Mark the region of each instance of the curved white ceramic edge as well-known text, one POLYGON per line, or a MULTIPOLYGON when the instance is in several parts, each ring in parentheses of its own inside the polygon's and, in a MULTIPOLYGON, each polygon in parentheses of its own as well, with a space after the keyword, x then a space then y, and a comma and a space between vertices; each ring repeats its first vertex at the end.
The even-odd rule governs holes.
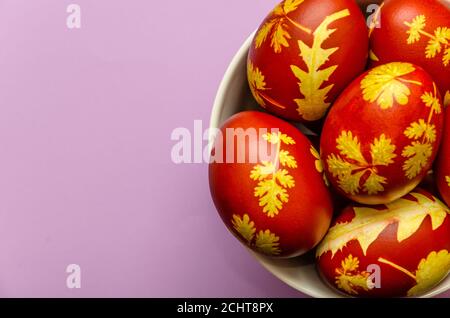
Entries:
MULTIPOLYGON (((214 103, 210 120, 210 125, 211 131, 221 126, 224 121, 232 115, 245 109, 252 109, 258 107, 253 100, 249 91, 246 76, 246 64, 248 51, 254 35, 254 33, 247 39, 231 61, 220 84, 214 103)), ((274 259, 262 256, 249 250, 249 251, 259 262, 262 266, 276 277, 293 288, 309 296, 319 298, 343 297, 343 295, 335 291, 326 285, 322 280, 316 270, 314 262, 303 257, 299 257, 292 259, 274 259)), ((426 298, 435 296, 450 289, 450 275, 446 280, 429 292, 421 297, 426 298)))

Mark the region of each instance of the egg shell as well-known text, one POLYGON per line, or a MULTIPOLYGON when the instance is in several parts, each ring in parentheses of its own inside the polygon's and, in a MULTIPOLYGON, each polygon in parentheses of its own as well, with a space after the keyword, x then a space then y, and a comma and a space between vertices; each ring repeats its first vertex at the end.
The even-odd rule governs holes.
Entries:
POLYGON ((235 115, 225 122, 221 129, 223 137, 230 131, 241 128, 245 131, 253 129, 257 132, 257 138, 247 138, 245 142, 239 142, 236 137, 234 143, 216 141, 212 153, 214 157, 225 158, 234 150, 233 160, 213 160, 209 166, 209 179, 211 194, 216 207, 223 221, 231 232, 243 243, 255 251, 272 257, 292 257, 305 253, 318 244, 325 234, 331 222, 332 210, 332 201, 324 180, 323 170, 318 152, 314 149, 309 140, 294 127, 286 122, 271 115, 256 111, 245 111, 235 115), (270 149, 270 161, 259 155, 253 163, 249 159, 250 154, 260 151, 255 149, 270 149), (237 163, 239 151, 247 156, 245 162, 237 163))
POLYGON ((411 191, 419 184, 431 167, 439 147, 443 128, 444 113, 440 95, 431 77, 421 68, 410 63, 394 62, 375 67, 357 78, 341 95, 331 109, 323 127, 321 138, 321 152, 328 180, 343 195, 356 202, 367 204, 384 204, 399 198, 411 191))
POLYGON ((330 105, 347 85, 364 70, 368 55, 368 29, 361 11, 354 0, 287 0, 280 3, 263 22, 256 33, 249 52, 247 65, 249 85, 255 99, 261 106, 270 112, 286 119, 303 122, 314 122, 324 117, 330 105))
POLYGON ((447 276, 450 270, 450 211, 445 205, 426 191, 419 189, 390 204, 366 207, 358 205, 352 205, 343 210, 334 222, 327 235, 317 249, 316 255, 318 269, 323 279, 331 286, 348 295, 358 297, 391 297, 420 296, 434 287, 447 276))
POLYGON ((444 201, 450 206, 450 113, 447 107, 445 114, 445 119, 444 132, 441 146, 439 152, 435 167, 436 173, 435 172, 436 180, 436 184, 440 194, 444 201))
POLYGON ((371 67, 390 62, 399 61, 409 62, 423 67, 433 78, 436 82, 446 105, 450 104, 450 2, 442 0, 423 0, 419 1, 401 0, 386 0, 377 15, 381 24, 376 28, 370 28, 371 67))

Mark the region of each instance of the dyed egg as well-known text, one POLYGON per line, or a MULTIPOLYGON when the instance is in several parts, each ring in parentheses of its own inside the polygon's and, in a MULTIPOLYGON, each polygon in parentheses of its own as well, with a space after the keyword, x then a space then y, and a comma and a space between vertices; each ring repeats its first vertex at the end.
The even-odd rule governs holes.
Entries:
POLYGON ((450 211, 443 203, 423 190, 417 190, 389 204, 371 207, 349 206, 338 216, 328 233, 317 249, 316 254, 318 269, 325 281, 340 291, 351 296, 372 297, 390 297, 419 296, 429 291, 445 278, 450 270, 450 211))
POLYGON ((423 67, 434 79, 444 99, 444 105, 450 104, 450 2, 443 0, 423 0, 419 1, 401 0, 386 0, 376 16, 381 24, 376 28, 372 27, 370 32, 371 64, 375 66, 389 62, 400 61, 409 62, 423 67))
POLYGON ((364 18, 359 8, 354 0, 287 0, 282 2, 271 12, 258 29, 250 48, 247 67, 249 86, 256 101, 264 108, 272 113, 289 120, 307 122, 317 121, 325 115, 330 105, 345 87, 349 83, 365 69, 368 53, 368 32, 364 18))
POLYGON ((438 157, 436 163, 436 174, 435 172, 436 179, 436 183, 439 191, 444 201, 450 206, 450 112, 446 109, 445 116, 445 121, 443 138, 441 146, 438 157))
POLYGON ((332 210, 331 198, 324 180, 323 170, 318 152, 313 147, 307 138, 293 126, 273 116, 255 111, 246 111, 233 116, 223 125, 216 139, 212 154, 212 161, 209 166, 209 178, 212 197, 219 214, 230 231, 243 243, 256 252, 275 257, 292 257, 305 253, 318 244, 325 234, 331 222, 332 210))
POLYGON ((384 204, 399 198, 408 193, 417 186, 429 170, 436 155, 442 134, 444 114, 440 95, 435 84, 429 75, 421 68, 409 63, 395 62, 379 66, 361 75, 345 90, 332 107, 325 121, 321 137, 322 156, 328 180, 341 194, 356 202, 367 204, 384 204))

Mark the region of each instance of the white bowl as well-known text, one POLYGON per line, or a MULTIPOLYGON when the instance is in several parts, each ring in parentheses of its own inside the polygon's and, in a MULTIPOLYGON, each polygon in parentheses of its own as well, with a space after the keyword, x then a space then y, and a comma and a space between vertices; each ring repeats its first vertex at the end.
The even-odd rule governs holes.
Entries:
MULTIPOLYGON (((257 109, 261 110, 254 100, 249 89, 247 82, 246 64, 248 51, 254 35, 253 33, 245 42, 234 57, 229 66, 225 74, 218 90, 212 111, 210 122, 210 128, 219 128, 225 120, 234 114, 246 110, 253 109, 257 109)), ((274 259, 257 254, 249 250, 262 265, 270 272, 279 279, 295 289, 303 293, 313 297, 343 297, 343 295, 332 289, 322 281, 315 267, 314 260, 311 255, 298 257, 291 259, 274 259)), ((442 283, 426 294, 421 297, 433 297, 450 289, 450 275, 442 283)))

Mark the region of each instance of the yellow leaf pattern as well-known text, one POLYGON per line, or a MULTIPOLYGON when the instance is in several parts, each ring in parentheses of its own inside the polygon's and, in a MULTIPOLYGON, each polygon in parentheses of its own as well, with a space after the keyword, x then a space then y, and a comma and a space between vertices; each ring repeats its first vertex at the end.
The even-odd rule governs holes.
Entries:
POLYGON ((450 105, 450 91, 447 91, 444 97, 444 106, 446 107, 450 105))
POLYGON ((394 152, 396 147, 392 144, 390 139, 386 138, 384 134, 382 134, 379 139, 375 138, 374 143, 370 145, 372 161, 372 165, 378 165, 387 166, 395 161, 392 160, 396 157, 394 152))
POLYGON ((279 144, 281 139, 281 142, 287 145, 294 145, 295 143, 295 141, 289 136, 285 134, 279 132, 277 133, 271 133, 265 134, 263 135, 263 139, 273 144, 279 144))
POLYGON ((299 81, 299 89, 304 98, 294 99, 298 107, 297 111, 305 120, 314 121, 323 117, 331 103, 326 103, 327 95, 334 85, 332 84, 322 88, 322 85, 327 81, 337 68, 337 65, 322 69, 321 68, 329 59, 332 54, 336 52, 339 48, 331 48, 325 49, 321 46, 337 29, 328 29, 329 25, 334 22, 350 15, 350 11, 346 9, 327 16, 324 20, 313 33, 314 37, 312 47, 310 47, 300 40, 298 43, 300 51, 300 55, 307 67, 306 72, 295 65, 291 65, 291 69, 293 73, 299 81))
POLYGON ((449 187, 450 187, 450 176, 446 176, 445 179, 449 187))
POLYGON ((361 152, 360 145, 358 138, 353 136, 351 131, 343 131, 341 135, 337 138, 337 149, 340 151, 341 155, 345 156, 349 159, 365 164, 367 163, 364 157, 361 152))
POLYGON ((276 168, 272 162, 262 161, 262 165, 258 165, 254 167, 252 171, 250 176, 252 180, 259 181, 264 179, 275 172, 276 168))
POLYGON ((285 0, 283 4, 284 12, 287 14, 294 11, 298 8, 298 6, 304 2, 304 0, 285 0))
MULTIPOLYGON (((255 189, 254 195, 259 198, 259 205, 263 207, 263 212, 266 213, 270 217, 275 217, 283 207, 283 203, 289 202, 289 196, 286 189, 285 190, 285 185, 279 184, 277 183, 280 181, 279 177, 279 172, 277 172, 275 177, 271 179, 260 181, 255 189)), ((294 184, 292 179, 291 181, 291 188, 294 184)))
POLYGON ((288 135, 279 132, 264 134, 263 137, 266 141, 277 146, 276 154, 274 158, 275 162, 264 162, 255 166, 250 173, 250 178, 258 183, 254 190, 255 197, 259 198, 259 205, 263 208, 263 212, 272 218, 276 216, 283 207, 283 204, 289 202, 289 196, 287 189, 295 187, 295 181, 286 168, 293 169, 297 168, 297 161, 287 150, 281 149, 282 144, 292 145, 296 142, 288 135))
POLYGON ((387 109, 392 107, 394 103, 394 99, 399 105, 407 105, 409 96, 411 94, 410 89, 403 83, 412 83, 417 85, 421 85, 421 83, 407 80, 402 78, 401 77, 414 71, 415 69, 413 65, 409 63, 397 62, 386 64, 374 68, 361 80, 361 87, 364 100, 370 102, 376 102, 383 109, 387 109))
POLYGON ((444 66, 448 66, 450 63, 450 47, 449 47, 445 49, 443 57, 443 62, 444 66))
POLYGON ((436 94, 436 87, 434 83, 434 92, 425 92, 421 97, 422 100, 428 108, 429 106, 433 112, 437 114, 441 113, 442 108, 441 107, 440 101, 436 94))
POLYGON ((431 144, 414 141, 412 144, 407 146, 402 152, 402 156, 410 158, 404 162, 403 169, 408 179, 413 179, 426 167, 431 156, 433 151, 431 144))
POLYGON ((255 240, 255 244, 256 250, 264 254, 269 255, 276 255, 280 254, 279 243, 279 237, 275 235, 268 230, 262 231, 261 229, 257 235, 255 240))
POLYGON ((288 16, 291 12, 295 11, 304 0, 285 0, 276 7, 273 12, 273 17, 262 26, 255 37, 255 47, 256 49, 260 48, 269 36, 272 39, 270 44, 275 53, 281 53, 283 48, 289 48, 289 40, 292 38, 288 30, 291 25, 309 34, 312 31, 293 20, 288 16))
MULTIPOLYGON (((426 48, 426 58, 432 58, 436 57, 437 54, 441 52, 443 46, 444 48, 448 48, 450 37, 450 29, 446 27, 438 27, 434 32, 434 38, 430 39, 428 44, 426 48)), ((445 65, 445 60, 444 63, 445 65)))
POLYGON ((275 256, 281 253, 279 246, 279 237, 274 234, 269 230, 262 231, 261 229, 255 237, 256 230, 254 222, 250 220, 249 216, 245 213, 242 218, 238 215, 233 215, 232 219, 232 223, 233 227, 236 231, 246 242, 249 246, 254 248, 258 251, 262 253, 267 255, 271 255, 275 256))
POLYGON ((405 21, 404 24, 410 28, 406 32, 408 35, 407 44, 411 44, 415 43, 421 39, 421 35, 428 39, 428 42, 425 51, 425 57, 429 59, 435 58, 439 54, 443 51, 442 62, 444 66, 450 66, 450 28, 446 27, 438 27, 435 29, 433 35, 425 30, 426 26, 426 15, 418 15, 411 22, 405 21))
POLYGON ((247 75, 250 88, 253 95, 255 99, 258 103, 259 105, 264 106, 266 105, 264 100, 263 97, 264 91, 268 90, 268 88, 266 88, 265 77, 260 70, 256 67, 255 67, 251 61, 249 61, 247 67, 247 75))
POLYGON ((341 263, 341 267, 336 269, 335 283, 338 288, 346 292, 351 295, 358 295, 360 289, 367 291, 370 289, 370 282, 368 281, 370 274, 365 271, 358 271, 359 265, 359 261, 357 257, 353 257, 350 253, 350 255, 344 259, 341 263))
POLYGON ((337 148, 340 153, 339 155, 333 154, 329 155, 327 159, 328 169, 333 176, 338 179, 338 186, 346 193, 352 195, 356 195, 362 190, 370 195, 376 194, 384 190, 383 184, 386 184, 386 178, 378 174, 377 166, 387 166, 393 163, 393 159, 397 156, 395 153, 396 146, 392 144, 390 139, 383 134, 379 138, 375 138, 373 143, 370 145, 372 162, 368 164, 361 151, 361 147, 357 136, 353 136, 351 131, 343 131, 337 139, 337 148), (361 189, 361 178, 366 175, 368 176, 361 189))
POLYGON ((442 107, 438 98, 436 85, 433 82, 434 92, 426 92, 420 97, 426 106, 430 108, 430 110, 427 123, 424 118, 412 123, 404 132, 406 137, 412 140, 411 144, 405 147, 402 152, 403 157, 408 158, 403 165, 403 169, 407 178, 409 179, 413 179, 419 175, 423 170, 428 168, 433 151, 433 144, 436 140, 436 129, 435 125, 431 123, 432 118, 435 113, 438 114, 442 112, 442 107))
POLYGON ((430 215, 432 226, 432 230, 436 230, 442 225, 450 211, 447 207, 436 198, 431 199, 417 192, 412 192, 411 194, 417 201, 402 198, 386 205, 384 210, 366 207, 354 207, 355 216, 350 222, 344 223, 339 223, 332 227, 317 249, 317 257, 331 250, 333 256, 338 251, 343 249, 351 240, 358 240, 365 256, 369 247, 377 238, 384 229, 391 224, 398 223, 397 236, 398 243, 412 236, 419 228, 426 217, 430 215))
POLYGON ((279 155, 279 159, 280 163, 282 166, 286 166, 289 168, 297 168, 297 163, 295 159, 292 155, 290 155, 288 151, 284 150, 280 150, 279 155))
POLYGON ((323 162, 322 161, 319 152, 312 146, 311 145, 310 152, 316 160, 315 161, 315 167, 317 171, 321 174, 322 174, 323 178, 324 181, 326 186, 329 186, 329 182, 324 172, 323 162))
POLYGON ((436 129, 434 124, 429 124, 422 119, 418 119, 420 120, 417 122, 413 122, 404 132, 406 136, 410 139, 418 140, 419 139, 423 137, 423 136, 431 142, 437 141, 436 140, 436 129))
POLYGON ((379 258, 378 261, 388 265, 403 273, 416 281, 416 285, 407 292, 407 296, 418 296, 427 292, 443 280, 450 271, 450 254, 446 249, 438 251, 440 252, 432 251, 426 258, 421 260, 415 273, 413 273, 399 265, 383 258, 379 258))
POLYGON ((423 15, 417 15, 408 26, 411 28, 406 32, 409 36, 407 40, 407 44, 412 44, 420 40, 420 34, 424 29, 426 25, 426 17, 423 15))
POLYGON ((253 239, 256 230, 254 224, 254 222, 250 220, 249 216, 245 213, 242 219, 241 217, 237 215, 233 215, 232 224, 234 228, 242 237, 247 243, 250 243, 253 239))
POLYGON ((369 53, 369 58, 373 61, 379 61, 379 58, 377 56, 373 51, 374 50, 370 50, 369 53))
POLYGON ((446 250, 442 250, 437 253, 434 251, 428 255, 427 259, 422 259, 420 263, 416 272, 416 277, 417 285, 412 288, 408 291, 408 296, 414 296, 422 294, 432 288, 445 278, 450 271, 450 253, 446 250))

